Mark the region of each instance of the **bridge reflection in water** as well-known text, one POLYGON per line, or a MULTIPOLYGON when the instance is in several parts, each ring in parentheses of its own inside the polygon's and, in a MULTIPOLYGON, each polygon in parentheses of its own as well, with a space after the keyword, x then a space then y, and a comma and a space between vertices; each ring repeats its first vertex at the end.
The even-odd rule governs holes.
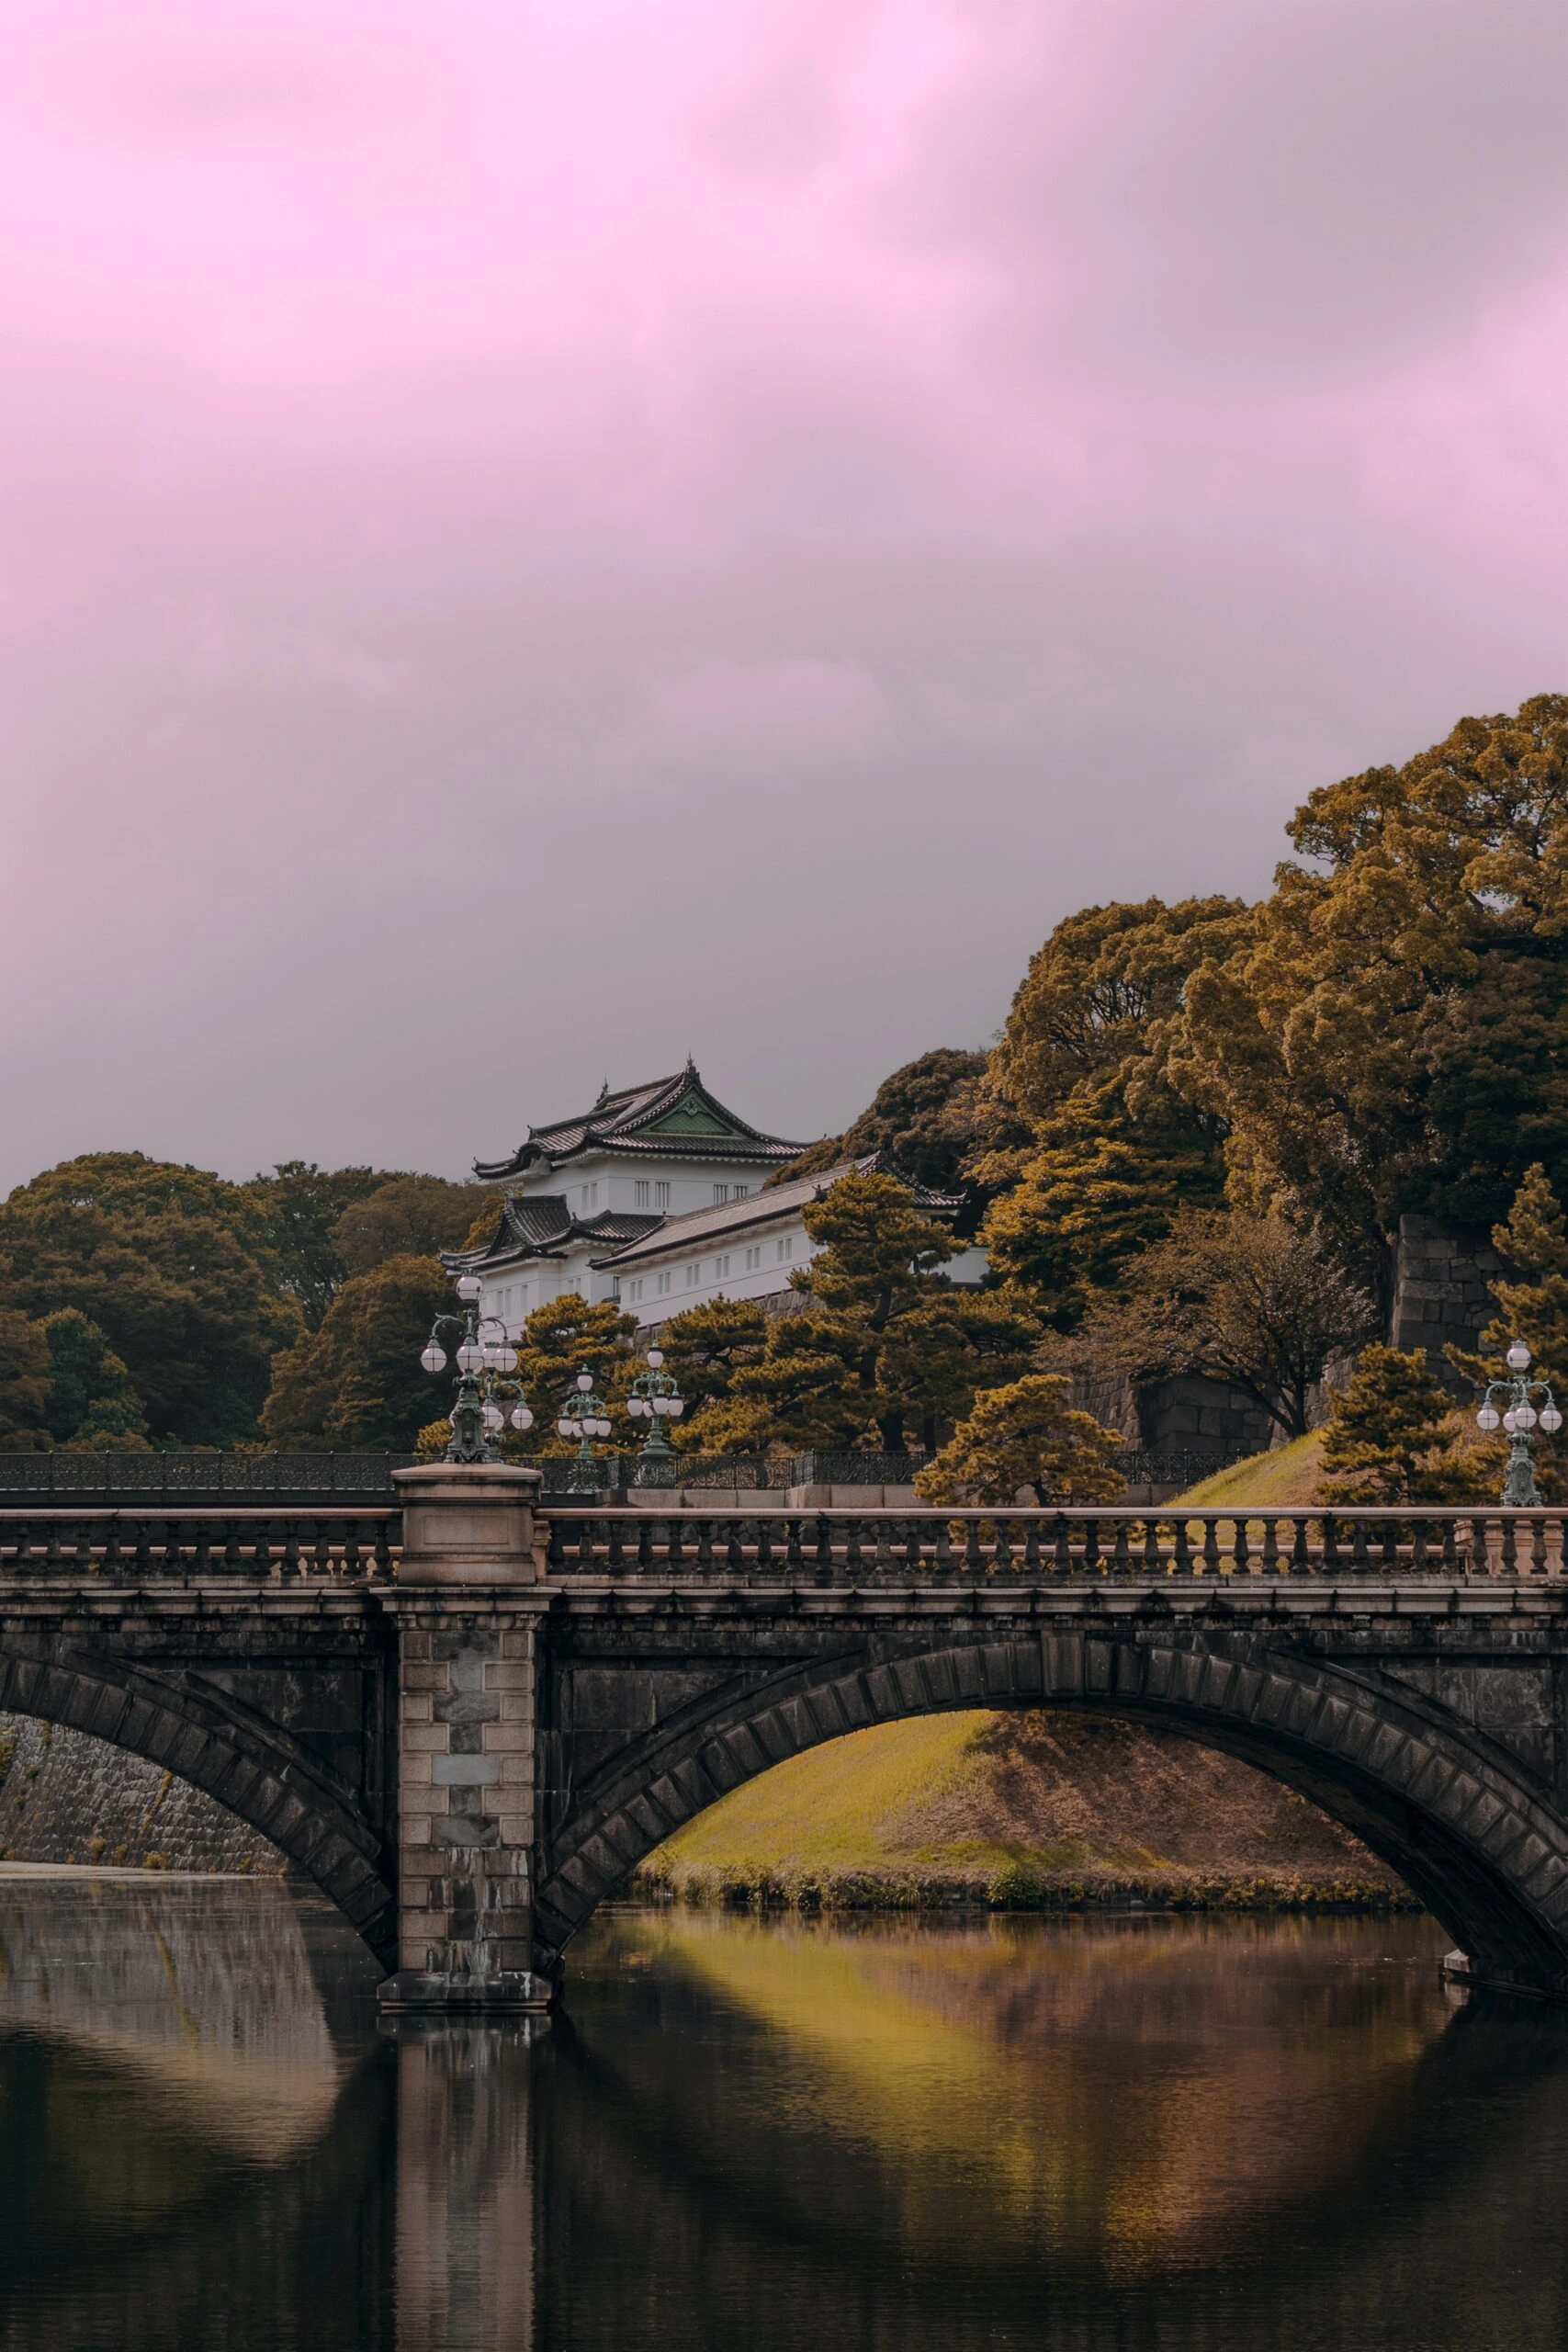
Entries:
POLYGON ((1291 1919, 781 1923, 686 1912, 605 1913, 575 1949, 570 2002, 554 2022, 376 2024, 373 1963, 330 1909, 273 1887, 0 1878, 0 2352, 393 2346, 403 2352, 821 2352, 822 2346, 1198 2352, 1200 2347, 1557 2352, 1568 2300, 1562 2202, 1568 2165, 1568 2030, 1551 2012, 1473 2007, 1438 1986, 1429 1922, 1291 1919))

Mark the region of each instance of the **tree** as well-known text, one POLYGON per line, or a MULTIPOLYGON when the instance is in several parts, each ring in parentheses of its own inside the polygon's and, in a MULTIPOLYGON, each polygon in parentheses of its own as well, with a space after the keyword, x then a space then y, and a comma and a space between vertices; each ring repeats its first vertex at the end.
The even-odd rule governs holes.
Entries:
POLYGON ((307 1330, 317 1330, 348 1272, 334 1238, 334 1230, 346 1211, 389 1180, 367 1166, 352 1166, 326 1172, 312 1163, 294 1160, 277 1164, 270 1176, 259 1174, 241 1189, 256 1206, 264 1257, 276 1288, 298 1306, 307 1330))
POLYGON ((1398 768, 1377 767, 1313 793, 1288 829, 1303 863, 1284 863, 1250 933, 1194 971, 1170 1042, 1168 1072, 1188 1099, 1226 1124, 1233 1185, 1255 1207, 1291 1203, 1328 1225, 1352 1262, 1376 1267, 1404 1213, 1426 1212, 1462 1227, 1484 1226, 1503 1214, 1533 1160, 1562 1191, 1568 1167, 1568 695, 1531 698, 1517 714, 1462 719, 1445 741, 1398 768))
POLYGON ((947 1445, 916 1475, 917 1490, 924 1500, 936 1503, 1013 1503, 1020 1490, 1031 1489, 1039 1504, 1111 1501, 1123 1492, 1126 1479, 1113 1460, 1125 1442, 1121 1434, 1070 1406, 1070 1383, 1060 1374, 1031 1374, 1007 1385, 981 1392, 947 1445))
POLYGON ((759 1302, 718 1297, 670 1318, 659 1335, 667 1370, 677 1381, 685 1402, 685 1417, 680 1424, 682 1445, 697 1451, 713 1445, 712 1430, 729 1426, 726 1415, 737 1374, 762 1363, 766 1351, 769 1318, 759 1302))
POLYGON ((408 1451, 441 1398, 418 1361, 435 1317, 451 1310, 451 1287, 446 1271, 435 1258, 404 1253, 344 1283, 316 1334, 306 1334, 277 1357, 262 1419, 268 1441, 282 1449, 408 1451))
POLYGON ((143 1449, 147 1444, 145 1415, 127 1366, 109 1348, 105 1333, 77 1308, 63 1308, 43 1318, 49 1353, 50 1377, 45 1422, 55 1443, 81 1450, 143 1449))
POLYGON ((1017 994, 981 1091, 981 1140, 967 1162, 969 1173, 993 1195, 982 1235, 996 1270, 1032 1287, 1057 1327, 1071 1329, 1098 1291, 1119 1284, 1129 1261, 1167 1228, 1179 1204, 1217 1204, 1224 1184, 1224 1120, 1185 1097, 1170 1081, 1167 1063, 1192 972, 1234 951, 1249 932, 1251 913, 1240 901, 1213 897, 1168 906, 1157 899, 1089 908, 1059 923, 1032 960, 1017 994))
POLYGON ((918 1211, 905 1184, 881 1172, 846 1175, 805 1208, 802 1216, 819 1253, 793 1281, 802 1309, 770 1320, 762 1359, 734 1370, 727 1397, 703 1416, 704 1443, 742 1451, 779 1444, 844 1451, 874 1439, 887 1453, 902 1451, 908 1419, 918 1419, 931 1442, 938 1424, 965 1409, 979 1385, 1022 1371, 1039 1334, 1038 1317, 1017 1292, 979 1293, 957 1287, 933 1270, 953 1253, 952 1232, 918 1211))
POLYGON ((332 1230, 332 1240, 349 1275, 366 1272, 390 1257, 406 1255, 433 1256, 464 1247, 477 1217, 493 1218, 500 1207, 500 1196, 480 1184, 453 1182, 438 1177, 421 1174, 396 1174, 378 1182, 375 1189, 350 1203, 332 1230))
POLYGON ((0 1443, 28 1451, 48 1446, 46 1420, 51 1377, 49 1340, 42 1325, 14 1307, 0 1306, 0 1443))
POLYGON ((1502 1313, 1483 1329, 1480 1351, 1449 1349, 1450 1360, 1480 1387, 1490 1378, 1503 1375, 1503 1357, 1514 1338, 1523 1340, 1532 1351, 1531 1377, 1550 1381, 1562 1401, 1568 1401, 1568 1220, 1543 1166, 1537 1161, 1527 1170, 1506 1222, 1493 1228, 1493 1243, 1520 1279, 1496 1282, 1493 1288, 1502 1313))
MULTIPOLYGON (((978 1087, 987 1066, 983 1053, 943 1047, 931 1050, 897 1069, 879 1086, 872 1102, 841 1135, 823 1139, 766 1182, 772 1185, 876 1154, 881 1170, 933 1192, 951 1193, 965 1190, 964 1160, 976 1143, 975 1108, 978 1087)), ((961 1214, 957 1229, 965 1229, 961 1214)))
POLYGON ((1363 1350, 1349 1385, 1333 1396, 1321 1460, 1326 1476, 1320 1487, 1324 1501, 1370 1504, 1433 1503, 1480 1498, 1484 1492, 1476 1460, 1455 1457, 1461 1432, 1451 1396, 1431 1374, 1420 1350, 1405 1353, 1374 1342, 1363 1350))
POLYGON ((265 1231, 257 1206, 243 1189, 204 1170, 152 1160, 141 1153, 97 1153, 64 1162, 14 1191, 0 1208, 0 1301, 37 1319, 73 1306, 96 1327, 130 1374, 154 1442, 217 1446, 254 1438, 274 1352, 299 1333, 299 1310, 276 1294, 266 1269, 265 1231))
POLYGON ((1063 1353, 1081 1368, 1119 1373, 1135 1384, 1182 1373, 1203 1375, 1239 1389, 1260 1408, 1288 1439, 1306 1433, 1310 1393, 1331 1359, 1357 1344, 1373 1325, 1373 1303, 1348 1276, 1319 1235, 1301 1232, 1280 1217, 1182 1209, 1166 1238, 1145 1251, 1129 1272, 1126 1298, 1097 1309, 1063 1353))
POLYGON ((624 1408, 637 1363, 633 1345, 637 1319, 609 1301, 591 1306, 573 1292, 541 1304, 527 1318, 517 1344, 519 1376, 536 1423, 516 1451, 541 1457, 576 1453, 579 1441, 560 1437, 556 1425, 574 1390, 579 1372, 589 1370, 614 1427, 610 1440, 597 1442, 602 1449, 629 1453, 641 1443, 643 1432, 624 1408))

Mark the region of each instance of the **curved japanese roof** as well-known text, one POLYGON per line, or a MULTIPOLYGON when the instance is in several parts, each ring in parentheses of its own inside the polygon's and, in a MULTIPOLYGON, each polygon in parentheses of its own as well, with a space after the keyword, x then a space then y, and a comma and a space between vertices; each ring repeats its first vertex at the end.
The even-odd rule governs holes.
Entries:
POLYGON ((689 1060, 683 1071, 614 1093, 605 1086, 593 1108, 582 1115, 530 1128, 525 1141, 505 1160, 474 1163, 476 1177, 486 1182, 502 1182, 543 1165, 552 1169, 590 1154, 608 1154, 633 1159, 691 1159, 776 1167, 796 1157, 806 1146, 758 1131, 718 1102, 704 1085, 694 1065, 689 1060))

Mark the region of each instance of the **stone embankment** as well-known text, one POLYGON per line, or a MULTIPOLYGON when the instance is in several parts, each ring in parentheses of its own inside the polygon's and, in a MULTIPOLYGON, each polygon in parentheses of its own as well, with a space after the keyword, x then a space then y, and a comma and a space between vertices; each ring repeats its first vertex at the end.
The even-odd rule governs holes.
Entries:
POLYGON ((65 1862, 221 1872, 281 1873, 286 1863, 278 1849, 207 1795, 151 1762, 75 1731, 19 1715, 0 1713, 0 1860, 65 1862))

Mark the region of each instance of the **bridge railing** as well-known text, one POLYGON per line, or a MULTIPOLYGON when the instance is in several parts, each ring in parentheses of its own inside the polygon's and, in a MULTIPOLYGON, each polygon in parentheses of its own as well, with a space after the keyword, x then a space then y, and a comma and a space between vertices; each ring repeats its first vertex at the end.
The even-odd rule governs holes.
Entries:
POLYGON ((1128 1508, 1004 1510, 997 1508, 754 1510, 714 1515, 699 1509, 595 1510, 548 1505, 547 1560, 551 1577, 721 1578, 764 1582, 809 1580, 827 1585, 909 1581, 1283 1577, 1424 1578, 1477 1575, 1563 1578, 1568 1511, 1472 1508, 1245 1510, 1128 1508))
POLYGON ((159 1575, 235 1575, 362 1580, 390 1577, 401 1538, 401 1512, 396 1509, 292 1510, 75 1510, 55 1508, 26 1511, 0 1510, 0 1574, 98 1574, 113 1579, 159 1575))

